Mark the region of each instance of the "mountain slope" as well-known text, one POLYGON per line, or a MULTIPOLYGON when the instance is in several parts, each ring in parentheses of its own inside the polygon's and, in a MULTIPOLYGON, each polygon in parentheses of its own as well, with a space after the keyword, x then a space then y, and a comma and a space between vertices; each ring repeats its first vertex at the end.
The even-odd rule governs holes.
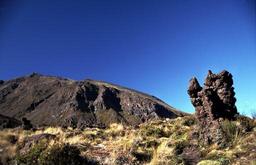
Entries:
POLYGON ((122 123, 125 125, 137 125, 147 120, 159 118, 174 118, 185 114, 166 104, 161 100, 149 95, 130 89, 104 82, 91 80, 77 81, 61 78, 60 77, 44 76, 37 74, 32 74, 32 75, 7 81, 2 81, 0 85, 0 114, 18 119, 25 117, 31 121, 33 125, 40 126, 68 126, 81 128, 88 127, 105 127, 112 123, 122 123))

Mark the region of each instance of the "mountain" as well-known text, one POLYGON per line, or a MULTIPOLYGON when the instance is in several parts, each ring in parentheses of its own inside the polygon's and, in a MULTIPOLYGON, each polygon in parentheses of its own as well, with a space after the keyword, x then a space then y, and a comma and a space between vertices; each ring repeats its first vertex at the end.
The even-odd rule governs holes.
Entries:
POLYGON ((0 82, 0 114, 10 118, 12 118, 20 120, 25 117, 35 126, 60 126, 77 128, 94 127, 104 127, 109 125, 112 123, 121 123, 124 125, 130 125, 135 126, 139 124, 152 119, 167 118, 174 118, 186 115, 186 114, 177 110, 155 97, 137 91, 101 81, 90 80, 78 81, 57 77, 40 75, 40 74, 33 73, 33 74, 11 80, 0 82))

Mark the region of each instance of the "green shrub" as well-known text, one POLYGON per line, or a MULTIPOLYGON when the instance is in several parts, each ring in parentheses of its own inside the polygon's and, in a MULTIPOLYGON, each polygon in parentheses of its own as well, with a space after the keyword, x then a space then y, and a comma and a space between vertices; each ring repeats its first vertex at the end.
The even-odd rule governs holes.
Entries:
POLYGON ((184 117, 184 121, 181 123, 185 126, 191 126, 196 124, 196 120, 195 117, 191 116, 187 116, 189 117, 184 117))
POLYGON ((47 147, 46 143, 41 142, 39 143, 34 145, 27 153, 23 154, 18 154, 15 159, 18 165, 31 165, 38 164, 38 159, 40 156, 40 155, 47 147))
POLYGON ((65 164, 72 165, 85 165, 83 164, 89 165, 93 165, 98 164, 96 161, 90 160, 81 156, 80 155, 80 151, 77 147, 66 144, 62 145, 60 144, 56 144, 49 148, 48 149, 46 143, 39 143, 32 147, 29 152, 23 155, 19 155, 16 157, 16 161, 18 165, 33 165, 37 164, 38 165, 67 165, 65 164))
POLYGON ((97 164, 97 162, 90 160, 81 156, 80 155, 80 151, 77 147, 67 144, 62 145, 58 144, 57 144, 46 150, 40 155, 39 160, 39 164, 42 165, 52 165, 57 163, 55 162, 59 162, 56 164, 61 165, 67 165, 65 164, 72 165, 77 165, 92 164, 97 164))
POLYGON ((145 127, 142 131, 141 134, 144 136, 151 136, 159 138, 161 137, 165 137, 167 136, 165 132, 164 133, 163 129, 151 126, 147 126, 149 127, 145 127))
POLYGON ((184 148, 188 146, 189 145, 187 141, 178 141, 175 145, 174 149, 174 153, 175 155, 179 155, 183 153, 184 148))
POLYGON ((208 155, 205 157, 205 159, 218 162, 220 165, 227 165, 231 164, 231 162, 225 155, 216 153, 212 153, 208 155))
POLYGON ((173 156, 168 156, 166 160, 165 161, 160 163, 160 165, 167 165, 165 164, 172 165, 185 165, 186 164, 182 158, 181 156, 175 156, 171 155, 173 156))
POLYGON ((230 144, 228 145, 234 145, 239 139, 241 137, 242 133, 239 127, 237 127, 237 126, 233 121, 225 120, 222 122, 221 123, 221 128, 223 132, 227 142, 230 144))
POLYGON ((189 139, 188 138, 188 132, 185 131, 181 129, 176 129, 176 131, 170 136, 171 138, 172 139, 176 141, 185 140, 189 139))

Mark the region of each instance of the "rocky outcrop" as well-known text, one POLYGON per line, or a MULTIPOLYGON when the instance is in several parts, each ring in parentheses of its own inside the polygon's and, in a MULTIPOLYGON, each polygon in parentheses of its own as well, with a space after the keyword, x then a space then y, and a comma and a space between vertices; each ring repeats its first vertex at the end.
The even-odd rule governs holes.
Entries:
POLYGON ((232 87, 233 83, 232 75, 227 71, 225 70, 218 74, 213 74, 210 70, 205 80, 204 87, 201 87, 195 77, 190 80, 188 92, 192 103, 195 108, 196 112, 196 117, 198 121, 200 129, 200 134, 201 138, 206 144, 217 143, 221 143, 225 140, 220 126, 220 121, 224 119, 230 120, 234 118, 237 113, 237 110, 235 104, 236 100, 234 96, 235 96, 234 88, 232 87))
POLYGON ((29 120, 34 127, 41 126, 57 126, 83 128, 88 127, 105 127, 112 123, 122 123, 125 125, 137 125, 148 120, 159 118, 173 118, 184 115, 184 113, 178 111, 174 108, 166 104, 162 101, 152 96, 133 90, 116 85, 99 81, 90 80, 78 81, 57 77, 38 75, 40 74, 33 73, 32 75, 15 79, 14 80, 4 81, 0 88, 0 114, 16 118, 20 120, 24 117, 29 120))

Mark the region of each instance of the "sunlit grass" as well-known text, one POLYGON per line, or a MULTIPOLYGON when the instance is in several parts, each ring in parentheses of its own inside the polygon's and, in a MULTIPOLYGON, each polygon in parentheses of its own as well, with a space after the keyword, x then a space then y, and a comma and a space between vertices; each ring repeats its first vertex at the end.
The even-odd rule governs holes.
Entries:
MULTIPOLYGON (((198 152, 201 153, 201 164, 212 163, 234 162, 241 161, 246 162, 250 165, 250 160, 254 160, 256 147, 255 138, 256 140, 256 131, 254 127, 250 132, 243 132, 242 136, 236 132, 238 128, 240 134, 242 127, 241 121, 237 121, 231 122, 227 121, 223 123, 224 128, 232 143, 232 147, 227 147, 221 150, 216 144, 206 147, 200 146, 196 139, 191 139, 190 134, 195 128, 194 118, 188 116, 182 118, 162 120, 157 120, 142 124, 137 128, 129 127, 125 127, 121 124, 111 124, 109 128, 105 129, 93 128, 87 128, 83 130, 68 128, 53 127, 41 128, 35 131, 31 130, 26 131, 21 129, 8 129, 0 131, 0 141, 1 161, 6 162, 13 159, 17 154, 28 137, 29 138, 38 135, 46 134, 55 135, 48 139, 41 139, 40 143, 46 143, 46 149, 49 150, 54 146, 60 146, 68 144, 77 147, 80 151, 82 156, 96 160, 100 160, 108 164, 115 164, 116 160, 133 162, 139 160, 140 164, 158 165, 165 164, 181 164, 185 162, 180 154, 183 152, 183 148, 192 145, 198 146, 198 152), (240 157, 245 157, 249 160, 240 159, 240 157)), ((34 143, 31 147, 38 145, 34 143)), ((244 126, 248 127, 248 123, 244 126)), ((249 125, 250 129, 253 125, 249 125)))

